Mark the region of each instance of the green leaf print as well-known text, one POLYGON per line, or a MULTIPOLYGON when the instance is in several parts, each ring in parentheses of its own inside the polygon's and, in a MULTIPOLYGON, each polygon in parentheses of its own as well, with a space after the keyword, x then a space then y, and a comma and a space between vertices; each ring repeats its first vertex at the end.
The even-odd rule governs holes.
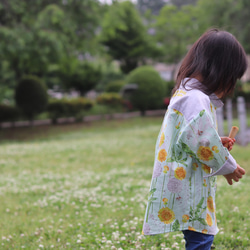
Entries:
POLYGON ((180 228, 180 224, 178 220, 175 220, 175 221, 172 228, 174 231, 178 231, 180 228))
POLYGON ((195 221, 199 221, 201 224, 206 225, 207 225, 207 224, 203 218, 201 218, 202 213, 204 212, 206 208, 205 207, 203 208, 202 206, 205 198, 203 196, 200 201, 197 205, 195 210, 195 212, 191 206, 190 209, 190 218, 189 220, 190 222, 195 221))
POLYGON ((203 111, 199 111, 201 112, 199 114, 201 118, 205 112, 205 110, 201 110, 203 111))
POLYGON ((174 146, 172 148, 172 153, 171 157, 166 160, 166 162, 175 162, 180 163, 185 166, 187 167, 186 160, 187 162, 187 157, 186 157, 183 159, 182 160, 183 154, 181 150, 178 154, 177 156, 176 151, 176 150, 174 146))
POLYGON ((184 151, 194 157, 197 158, 195 153, 189 148, 189 146, 182 141, 181 142, 181 147, 183 150, 184 151))
POLYGON ((204 218, 199 218, 198 221, 203 225, 207 226, 207 224, 204 218))
POLYGON ((151 197, 152 193, 153 195, 156 190, 156 188, 154 188, 149 191, 149 197, 150 195, 151 197))
POLYGON ((189 146, 182 141, 180 141, 181 145, 181 147, 183 150, 184 151, 194 158, 195 159, 200 163, 202 163, 195 153, 189 148, 189 146))

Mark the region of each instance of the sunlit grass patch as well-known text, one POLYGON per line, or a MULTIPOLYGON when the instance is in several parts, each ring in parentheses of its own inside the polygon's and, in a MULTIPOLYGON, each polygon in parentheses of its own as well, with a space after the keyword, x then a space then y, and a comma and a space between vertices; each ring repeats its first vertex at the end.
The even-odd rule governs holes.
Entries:
MULTIPOLYGON (((48 132, 48 136, 19 141, 7 141, 0 145, 0 165, 1 169, 0 182, 1 212, 0 229, 0 243, 1 249, 127 249, 184 249, 184 240, 181 232, 146 237, 141 235, 142 225, 153 167, 155 141, 161 125, 161 118, 138 118, 127 121, 102 122, 91 127, 80 127, 62 132, 48 132)), ((217 204, 217 216, 220 232, 215 238, 214 246, 218 249, 250 249, 249 236, 249 214, 248 210, 250 203, 248 196, 249 184, 249 178, 245 177, 243 181, 232 186, 227 185, 222 176, 218 181, 217 204)), ((235 157, 243 167, 250 171, 248 155, 250 151, 250 147, 243 148, 236 145, 233 151, 235 157)))

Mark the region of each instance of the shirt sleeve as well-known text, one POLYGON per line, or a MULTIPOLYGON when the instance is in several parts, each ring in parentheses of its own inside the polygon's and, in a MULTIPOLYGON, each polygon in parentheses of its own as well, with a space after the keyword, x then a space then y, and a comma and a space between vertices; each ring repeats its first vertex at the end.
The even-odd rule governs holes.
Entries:
POLYGON ((212 169, 212 173, 211 173, 205 177, 216 175, 224 175, 232 173, 236 169, 237 165, 235 159, 231 155, 228 150, 224 147, 218 134, 216 130, 212 120, 206 110, 202 110, 199 114, 187 123, 181 130, 177 140, 177 144, 180 149, 184 151, 200 163, 204 164, 212 169))

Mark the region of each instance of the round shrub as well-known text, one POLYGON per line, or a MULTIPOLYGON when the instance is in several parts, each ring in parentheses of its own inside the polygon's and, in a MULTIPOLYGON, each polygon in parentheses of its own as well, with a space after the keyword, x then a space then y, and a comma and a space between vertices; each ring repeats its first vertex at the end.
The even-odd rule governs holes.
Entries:
POLYGON ((120 80, 116 80, 118 81, 113 81, 107 84, 105 91, 106 89, 106 92, 120 92, 120 91, 125 84, 125 82, 120 80))
POLYGON ((130 84, 136 84, 137 88, 131 94, 130 99, 132 103, 133 107, 139 109, 143 115, 146 110, 153 109, 161 108, 163 103, 163 98, 165 95, 165 91, 163 81, 158 72, 149 66, 141 66, 131 72, 128 76, 127 82, 130 84))
POLYGON ((44 84, 38 77, 34 76, 25 76, 19 81, 15 91, 15 97, 16 105, 20 108, 24 115, 28 117, 32 121, 35 115, 40 113, 45 110, 47 103, 48 99, 47 92, 46 88, 44 84))

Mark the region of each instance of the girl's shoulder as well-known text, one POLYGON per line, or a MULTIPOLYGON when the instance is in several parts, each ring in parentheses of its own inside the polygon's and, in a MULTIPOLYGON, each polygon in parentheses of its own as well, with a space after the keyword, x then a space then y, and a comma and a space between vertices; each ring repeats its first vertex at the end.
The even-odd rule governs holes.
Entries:
POLYGON ((196 89, 192 89, 186 90, 183 88, 179 88, 174 94, 171 99, 170 103, 169 108, 175 109, 182 113, 185 116, 186 120, 190 120, 193 118, 203 110, 208 111, 209 111, 210 107, 210 97, 200 90, 196 89))

